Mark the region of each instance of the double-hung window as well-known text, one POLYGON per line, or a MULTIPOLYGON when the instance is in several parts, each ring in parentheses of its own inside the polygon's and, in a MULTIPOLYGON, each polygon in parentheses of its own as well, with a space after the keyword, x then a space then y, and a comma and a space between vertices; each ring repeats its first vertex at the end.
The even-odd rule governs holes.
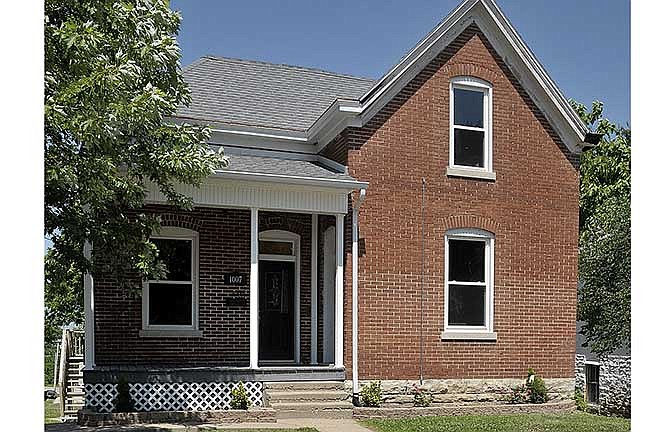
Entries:
POLYGON ((486 231, 474 229, 459 229, 448 231, 445 240, 445 318, 443 339, 495 339, 496 335, 493 331, 493 282, 494 238, 492 234, 486 231))
POLYGON ((491 86, 484 81, 471 77, 460 77, 453 80, 450 85, 450 132, 449 165, 448 174, 496 179, 492 169, 491 120, 492 115, 491 86))
POLYGON ((143 287, 143 334, 147 336, 155 336, 177 334, 181 332, 197 332, 198 250, 198 233, 187 229, 167 227, 161 229, 160 234, 151 237, 151 241, 159 248, 159 257, 166 267, 165 278, 146 281, 143 287))

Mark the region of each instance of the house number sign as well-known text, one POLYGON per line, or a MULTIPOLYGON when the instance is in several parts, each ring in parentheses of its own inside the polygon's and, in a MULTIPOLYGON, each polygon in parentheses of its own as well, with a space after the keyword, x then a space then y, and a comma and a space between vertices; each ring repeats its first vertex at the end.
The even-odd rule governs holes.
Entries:
POLYGON ((241 273, 225 273, 224 276, 224 283, 227 285, 234 285, 238 286, 245 285, 245 275, 241 273))

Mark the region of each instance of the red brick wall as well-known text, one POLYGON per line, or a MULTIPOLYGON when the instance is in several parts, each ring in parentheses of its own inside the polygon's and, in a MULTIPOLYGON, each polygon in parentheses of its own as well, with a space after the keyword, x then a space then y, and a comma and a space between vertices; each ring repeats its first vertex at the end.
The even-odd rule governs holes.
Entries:
MULTIPOLYGON (((571 377, 574 371, 578 218, 578 188, 577 157, 572 156, 476 26, 472 25, 386 106, 361 129, 348 129, 348 161, 351 175, 370 184, 360 215, 361 236, 365 241, 365 253, 360 257, 359 364, 361 378, 406 379, 419 377, 419 361, 421 253, 420 223, 421 177, 427 181, 425 232, 425 378, 450 378, 522 377, 530 366, 546 377, 571 377), (498 332, 498 342, 441 341, 444 315, 444 236, 447 228, 470 227, 489 229, 496 234, 495 253, 494 330, 498 332), (493 89, 493 166, 498 178, 495 182, 445 176, 449 158, 449 79, 459 75, 471 75, 491 82, 493 89)), ((350 366, 351 330, 351 270, 348 257, 345 291, 345 359, 350 366)))
MULTIPOLYGON (((128 364, 137 365, 210 366, 247 366, 249 362, 249 343, 248 280, 250 265, 250 210, 207 208, 196 207, 193 211, 177 211, 165 206, 147 206, 147 210, 160 214, 162 226, 177 226, 192 229, 199 232, 199 327, 203 334, 201 338, 165 337, 158 338, 140 337, 142 310, 141 298, 119 287, 114 279, 101 272, 95 273, 96 364, 100 366, 128 364), (237 272, 246 274, 245 286, 226 286, 223 282, 223 274, 237 272), (244 305, 234 306, 226 303, 227 298, 244 298, 244 305)), ((308 363, 310 354, 310 322, 311 216, 302 214, 259 212, 259 231, 277 228, 301 234, 300 262, 301 310, 301 362, 308 363)))
POLYGON ((135 365, 153 364, 186 366, 191 365, 248 365, 249 335, 248 286, 224 286, 223 274, 229 272, 241 272, 248 278, 250 263, 250 210, 196 208, 190 212, 176 211, 164 206, 148 206, 147 210, 161 213, 163 226, 179 226, 199 231, 200 264, 199 281, 199 324, 203 334, 201 338, 152 338, 140 337, 142 310, 141 298, 130 295, 105 274, 94 273, 96 365, 130 364, 135 365), (246 306, 228 306, 225 302, 228 297, 241 297, 247 299, 246 306))

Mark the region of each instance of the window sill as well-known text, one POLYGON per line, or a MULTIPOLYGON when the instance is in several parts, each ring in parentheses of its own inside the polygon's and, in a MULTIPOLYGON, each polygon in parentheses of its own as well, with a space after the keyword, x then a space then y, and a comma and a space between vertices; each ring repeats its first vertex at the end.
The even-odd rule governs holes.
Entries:
POLYGON ((139 337, 198 337, 196 338, 202 337, 202 331, 190 329, 186 330, 162 330, 153 329, 149 330, 139 330, 139 337))
POLYGON ((487 171, 457 167, 447 167, 447 176, 456 177, 472 178, 491 181, 496 181, 496 173, 487 171))
POLYGON ((441 340, 459 340, 486 341, 490 341, 494 342, 497 341, 497 332, 467 332, 445 331, 441 333, 441 340))

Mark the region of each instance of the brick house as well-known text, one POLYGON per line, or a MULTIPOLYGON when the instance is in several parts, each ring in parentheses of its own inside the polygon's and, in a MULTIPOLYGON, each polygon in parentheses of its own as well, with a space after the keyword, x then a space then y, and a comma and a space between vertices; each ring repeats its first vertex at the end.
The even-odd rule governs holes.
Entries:
POLYGON ((465 0, 378 81, 300 67, 205 56, 183 70, 192 92, 192 105, 180 109, 170 121, 211 125, 211 147, 223 147, 231 163, 211 176, 200 189, 180 188, 194 198, 194 211, 175 210, 151 184, 147 186, 146 211, 161 215, 162 230, 154 235, 168 269, 168 280, 143 281, 142 297, 133 297, 115 285, 113 278, 101 272, 86 276, 85 385, 87 406, 101 411, 110 410, 117 378, 124 374, 142 409, 225 409, 231 383, 245 382, 255 404, 263 402, 260 395, 278 381, 319 381, 354 395, 368 380, 382 380, 387 403, 408 401, 407 386, 420 380, 433 387, 439 402, 497 400, 532 367, 545 377, 555 395, 568 397, 574 389, 575 333, 579 188, 578 161, 581 150, 597 142, 493 0, 465 0))

